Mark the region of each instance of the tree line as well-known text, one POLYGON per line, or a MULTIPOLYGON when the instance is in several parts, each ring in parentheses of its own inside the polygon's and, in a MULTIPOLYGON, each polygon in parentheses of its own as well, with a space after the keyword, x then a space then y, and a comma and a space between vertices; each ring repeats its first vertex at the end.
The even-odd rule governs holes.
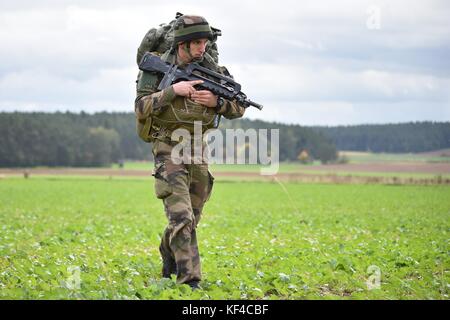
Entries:
MULTIPOLYGON (((2 112, 0 116, 0 167, 64 166, 107 166, 125 159, 134 160, 151 160, 151 145, 140 140, 136 133, 134 113, 101 113, 89 114, 84 112, 78 113, 65 112, 47 113, 42 112, 24 113, 17 112, 11 113, 2 112)), ((221 131, 228 128, 257 129, 280 129, 280 146, 279 155, 281 161, 296 161, 300 153, 306 150, 311 158, 327 162, 336 160, 336 149, 331 140, 309 128, 293 125, 288 125, 243 119, 230 121, 223 118, 220 125, 221 131)))
MULTIPOLYGON (((151 145, 140 140, 136 134, 134 113, 101 113, 89 114, 84 112, 78 113, 65 112, 47 113, 40 112, 28 113, 4 113, 0 114, 0 167, 64 166, 107 166, 125 159, 134 160, 151 160, 151 145)), ((323 164, 337 160, 337 150, 345 150, 383 152, 419 152, 450 148, 450 123, 421 122, 397 124, 326 127, 308 127, 244 119, 233 120, 221 119, 220 130, 233 129, 279 129, 279 160, 284 161, 299 161, 299 159, 320 160, 323 164)))
POLYGON ((450 122, 436 122, 426 121, 424 122, 413 122, 397 124, 367 125, 340 126, 330 127, 322 126, 312 127, 315 131, 324 135, 332 140, 338 150, 366 151, 373 152, 400 153, 415 153, 450 148, 450 122))

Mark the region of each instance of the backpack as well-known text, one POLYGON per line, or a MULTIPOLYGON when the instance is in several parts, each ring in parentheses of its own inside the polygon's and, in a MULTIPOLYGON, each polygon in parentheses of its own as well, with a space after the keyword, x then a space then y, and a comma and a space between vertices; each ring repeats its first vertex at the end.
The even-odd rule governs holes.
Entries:
MULTIPOLYGON (((137 64, 139 64, 143 56, 147 52, 151 52, 155 54, 161 55, 172 48, 174 36, 173 33, 173 27, 176 21, 182 14, 177 12, 174 19, 168 24, 162 24, 157 28, 151 28, 145 35, 137 51, 137 64)), ((140 120, 136 118, 136 128, 138 136, 144 141, 148 143, 153 142, 154 138, 152 133, 153 125, 153 120, 150 115, 148 118, 140 120)), ((209 42, 206 48, 206 53, 209 55, 208 58, 213 60, 209 62, 212 65, 218 65, 218 48, 216 42, 218 36, 221 36, 221 30, 211 27, 211 30, 213 34, 213 41, 209 42)))

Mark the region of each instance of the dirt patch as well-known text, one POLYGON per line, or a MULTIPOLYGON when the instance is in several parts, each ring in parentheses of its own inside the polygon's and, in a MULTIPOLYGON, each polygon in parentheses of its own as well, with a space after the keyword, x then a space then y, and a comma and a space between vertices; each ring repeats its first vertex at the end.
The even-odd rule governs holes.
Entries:
MULTIPOLYGON (((316 172, 318 171, 332 174, 352 172, 397 173, 420 173, 442 175, 450 174, 450 163, 363 163, 361 164, 341 164, 304 166, 301 173, 309 173, 308 171, 316 172)), ((46 175, 84 175, 139 176, 147 176, 151 175, 151 170, 134 170, 120 169, 98 168, 34 168, 30 169, 20 168, 14 169, 0 169, 0 175, 21 175, 27 172, 31 174, 46 175)), ((257 172, 216 172, 215 175, 234 176, 253 176, 260 174, 257 172)), ((300 174, 296 172, 286 174, 300 174)), ((285 175, 285 173, 280 173, 277 175, 285 175)))
POLYGON ((111 169, 89 168, 85 168, 81 169, 77 168, 59 168, 57 169, 47 168, 45 169, 0 169, 0 174, 7 175, 27 175, 31 176, 36 175, 69 175, 78 176, 76 175, 85 176, 140 176, 144 177, 147 176, 151 176, 151 171, 147 170, 125 170, 111 169))
POLYGON ((417 155, 421 156, 438 157, 450 157, 450 149, 440 149, 442 150, 437 150, 433 151, 418 153, 417 155))
POLYGON ((323 165, 321 166, 311 166, 305 167, 305 170, 328 172, 334 173, 343 172, 369 172, 392 173, 416 173, 439 174, 450 174, 450 163, 407 163, 372 163, 350 164, 323 165))
MULTIPOLYGON (((365 184, 443 184, 450 185, 450 179, 441 177, 440 174, 450 174, 450 164, 439 163, 433 164, 410 164, 357 164, 314 166, 310 166, 304 169, 310 172, 299 172, 279 173, 274 176, 263 176, 256 172, 214 172, 214 177, 229 177, 238 178, 244 180, 254 180, 276 182, 280 181, 299 182, 331 183, 344 184, 352 183, 365 184), (352 175, 352 172, 412 173, 419 173, 436 174, 436 177, 426 178, 387 176, 364 176, 352 175), (345 176, 341 172, 348 172, 345 176)), ((53 175, 90 176, 98 176, 151 177, 151 170, 131 170, 91 168, 60 168, 56 169, 48 168, 43 169, 0 169, 0 176, 16 176, 53 175)))

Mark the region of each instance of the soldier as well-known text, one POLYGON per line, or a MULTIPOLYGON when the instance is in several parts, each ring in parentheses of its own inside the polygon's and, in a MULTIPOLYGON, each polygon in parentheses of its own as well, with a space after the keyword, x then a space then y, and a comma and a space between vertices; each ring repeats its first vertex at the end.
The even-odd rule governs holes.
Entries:
MULTIPOLYGON (((202 133, 209 129, 216 127, 218 117, 223 116, 229 119, 242 117, 245 109, 240 103, 221 98, 206 90, 196 90, 195 86, 203 81, 184 81, 178 82, 161 91, 156 90, 163 77, 159 74, 140 71, 137 83, 137 97, 135 101, 135 110, 137 121, 144 121, 150 117, 152 118, 151 133, 153 144, 152 151, 155 163, 154 171, 156 196, 163 201, 165 212, 168 219, 168 224, 164 231, 159 248, 163 263, 162 276, 170 278, 171 274, 176 274, 178 284, 187 284, 193 289, 197 289, 201 280, 201 269, 196 230, 201 217, 204 204, 209 199, 213 185, 213 178, 208 169, 207 161, 203 158, 200 164, 192 163, 176 164, 171 157, 171 151, 178 141, 172 141, 171 133, 180 127, 194 133, 194 121, 202 123, 202 133)), ((218 66, 206 51, 207 44, 212 38, 211 28, 205 18, 199 16, 183 15, 177 19, 174 28, 174 46, 161 56, 162 60, 182 66, 192 62, 196 62, 209 69, 230 76, 226 68, 218 66)))

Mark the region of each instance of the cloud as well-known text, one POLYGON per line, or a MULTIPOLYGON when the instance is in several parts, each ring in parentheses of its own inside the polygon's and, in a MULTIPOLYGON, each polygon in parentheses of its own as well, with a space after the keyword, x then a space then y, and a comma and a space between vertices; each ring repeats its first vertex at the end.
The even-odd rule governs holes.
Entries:
MULTIPOLYGON (((450 115, 449 108, 437 103, 427 103, 425 108, 423 104, 409 101, 408 102, 386 103, 381 102, 375 103, 353 103, 347 102, 325 101, 282 102, 274 101, 266 101, 265 108, 266 117, 265 120, 291 124, 299 124, 311 126, 316 125, 328 126, 343 125, 392 123, 422 121, 439 121, 448 120, 450 115), (432 110, 431 114, 428 110, 432 110)), ((244 116, 251 119, 262 119, 257 109, 248 109, 244 116)))
POLYGON ((0 108, 6 109, 10 111, 15 109, 7 105, 13 101, 22 106, 32 106, 32 110, 43 110, 42 106, 51 111, 61 110, 88 111, 101 111, 105 110, 124 111, 130 111, 134 110, 132 106, 134 101, 134 86, 130 84, 125 87, 115 79, 124 79, 134 72, 134 68, 123 68, 121 69, 109 69, 101 70, 94 76, 86 80, 69 79, 49 73, 45 70, 39 69, 35 69, 14 73, 5 78, 0 81, 0 87, 3 93, 3 97, 4 101, 0 101, 0 108), (32 80, 37 77, 40 81, 39 86, 32 80))
POLYGON ((243 87, 252 96, 262 96, 272 100, 283 101, 330 101, 365 102, 395 102, 400 100, 429 101, 435 101, 448 102, 448 89, 450 85, 450 79, 429 75, 382 71, 373 69, 361 70, 349 70, 313 64, 298 65, 282 64, 256 64, 252 65, 231 65, 230 68, 237 79, 241 79, 243 87), (268 85, 271 92, 266 92, 268 85))
POLYGON ((223 36, 219 38, 220 62, 228 67, 247 95, 254 100, 266 105, 263 112, 247 110, 249 116, 267 120, 276 119, 280 121, 306 124, 327 121, 331 123, 351 123, 376 119, 380 121, 394 119, 421 119, 450 120, 449 90, 450 86, 450 27, 448 23, 450 4, 445 1, 358 1, 347 0, 338 2, 321 0, 309 1, 231 1, 217 3, 213 7, 205 0, 188 2, 146 1, 57 1, 46 0, 40 1, 0 2, 0 40, 3 49, 0 53, 0 110, 81 110, 90 111, 111 110, 132 111, 136 74, 135 56, 138 45, 149 28, 171 20, 176 12, 203 14, 215 26, 223 30, 223 36), (370 5, 380 9, 380 29, 372 30, 367 27, 370 5), (378 115, 360 110, 373 110, 375 104, 378 115))

